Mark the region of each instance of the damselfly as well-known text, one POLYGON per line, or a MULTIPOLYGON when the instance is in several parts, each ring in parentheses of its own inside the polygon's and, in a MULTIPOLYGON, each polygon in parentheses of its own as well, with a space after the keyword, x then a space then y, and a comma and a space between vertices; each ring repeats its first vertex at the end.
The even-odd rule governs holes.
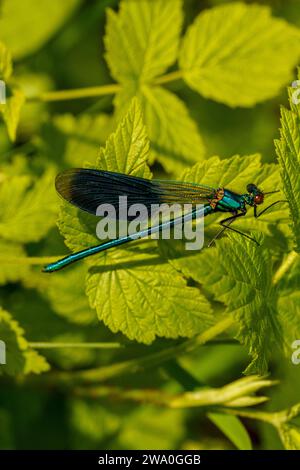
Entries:
MULTIPOLYGON (((69 169, 59 174, 56 178, 56 188, 58 192, 64 199, 80 209, 96 216, 98 206, 102 204, 112 204, 118 212, 119 201, 121 196, 126 196, 128 205, 141 204, 150 209, 152 204, 185 204, 189 203, 193 205, 203 204, 202 208, 192 209, 189 215, 190 219, 194 219, 218 212, 231 214, 220 221, 221 228, 211 241, 209 245, 227 230, 234 231, 258 244, 255 239, 231 226, 235 220, 246 215, 248 206, 254 207, 254 216, 258 218, 274 205, 286 201, 277 200, 258 213, 257 207, 264 202, 264 196, 279 191, 264 192, 254 184, 248 184, 244 194, 239 194, 225 188, 220 187, 216 189, 205 185, 175 181, 153 180, 111 172, 91 169, 69 169)), ((76 261, 137 239, 161 232, 168 227, 174 227, 177 223, 182 222, 182 216, 151 226, 130 235, 123 236, 83 250, 65 257, 44 267, 44 272, 50 273, 61 269, 76 261)))

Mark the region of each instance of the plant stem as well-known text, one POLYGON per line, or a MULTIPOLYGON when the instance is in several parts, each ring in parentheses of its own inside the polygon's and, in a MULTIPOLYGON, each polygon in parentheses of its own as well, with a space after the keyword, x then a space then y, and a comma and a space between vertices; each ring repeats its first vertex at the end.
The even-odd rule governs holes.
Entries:
POLYGON ((100 343, 92 342, 88 343, 84 342, 69 343, 39 342, 29 342, 29 346, 32 348, 41 349, 53 349, 70 348, 74 348, 79 349, 77 348, 90 349, 119 349, 125 347, 119 343, 100 343))
POLYGON ((244 409, 229 408, 223 407, 222 411, 228 414, 256 420, 258 420, 272 424, 274 423, 274 413, 270 413, 261 411, 244 409))
POLYGON ((54 91, 44 92, 39 95, 30 97, 26 100, 30 102, 39 101, 48 102, 70 100, 86 98, 93 97, 97 97, 105 95, 115 94, 120 91, 121 87, 119 84, 112 84, 99 86, 74 89, 54 91))
MULTIPOLYGON (((95 385, 91 387, 76 387, 74 392, 84 396, 88 396, 95 399, 105 396, 114 397, 116 396, 122 400, 131 399, 141 401, 148 401, 154 404, 161 404, 170 408, 213 407, 229 407, 230 410, 235 410, 235 406, 239 407, 238 400, 243 400, 248 406, 254 406, 267 399, 263 396, 253 396, 253 392, 260 390, 261 388, 273 385, 273 382, 268 380, 262 380, 257 376, 240 379, 221 387, 215 388, 205 387, 199 388, 197 382, 191 385, 194 391, 182 392, 174 394, 158 389, 137 389, 130 390, 119 387, 102 385, 95 385), (230 405, 235 402, 237 404, 230 405)), ((263 420, 269 420, 271 414, 274 421, 276 413, 262 413, 267 415, 263 420)), ((245 413, 248 413, 248 408, 241 409, 246 410, 245 413)), ((282 415, 282 411, 278 414, 282 415)))
POLYGON ((127 360, 107 366, 82 371, 64 372, 54 372, 48 374, 48 380, 52 383, 59 383, 63 385, 69 386, 73 384, 91 384, 103 381, 128 373, 135 373, 142 370, 155 367, 177 356, 193 350, 227 330, 234 322, 233 317, 229 316, 224 318, 204 332, 193 338, 171 347, 145 356, 127 360))
POLYGON ((181 79, 183 76, 183 72, 180 70, 176 70, 160 77, 156 78, 153 83, 155 85, 159 85, 167 83, 181 79))
POLYGON ((107 398, 120 401, 129 401, 137 403, 146 403, 158 406, 170 407, 172 396, 165 392, 161 390, 143 389, 137 389, 127 390, 120 387, 114 386, 108 386, 100 385, 102 386, 86 387, 77 387, 73 389, 74 396, 76 396, 98 400, 102 398, 107 398))
MULTIPOLYGON (((35 101, 50 102, 61 101, 97 97, 106 95, 110 95, 118 93, 121 89, 121 85, 117 83, 111 84, 92 87, 64 90, 52 91, 44 92, 39 95, 27 97, 27 102, 37 102, 35 101)), ((182 78, 183 74, 181 70, 177 70, 157 78, 153 81, 152 85, 159 85, 175 81, 182 78)))
POLYGON ((297 254, 294 250, 287 255, 287 256, 282 263, 276 272, 273 277, 273 285, 277 284, 284 275, 287 272, 298 257, 298 252, 297 254))

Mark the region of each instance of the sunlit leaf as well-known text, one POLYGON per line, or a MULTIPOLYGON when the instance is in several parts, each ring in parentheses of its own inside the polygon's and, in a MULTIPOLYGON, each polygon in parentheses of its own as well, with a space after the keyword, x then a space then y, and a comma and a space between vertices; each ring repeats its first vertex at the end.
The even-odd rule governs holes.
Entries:
POLYGON ((181 0, 174 0, 170 2, 163 0, 150 1, 146 0, 133 1, 129 0, 122 0, 120 4, 120 9, 118 14, 112 10, 108 10, 105 43, 107 51, 106 58, 113 77, 118 81, 124 82, 131 80, 142 82, 147 82, 163 73, 176 59, 182 20, 181 0))
POLYGON ((54 177, 54 173, 50 168, 44 175, 33 184, 32 178, 28 175, 24 176, 14 176, 6 178, 0 185, 0 236, 5 239, 23 243, 40 240, 54 224, 57 212, 57 198, 55 194, 53 181, 54 177))
POLYGON ((150 156, 151 160, 156 159, 161 162, 167 171, 171 173, 181 173, 183 169, 192 164, 203 160, 204 154, 204 145, 195 123, 190 116, 188 110, 183 101, 179 99, 176 95, 161 87, 143 86, 140 91, 129 85, 117 95, 116 100, 117 112, 122 116, 122 111, 128 107, 128 100, 133 96, 138 96, 142 106, 146 127, 151 143, 151 152, 150 156))
POLYGON ((192 88, 204 96, 232 106, 250 106, 274 96, 279 92, 280 88, 290 80, 292 70, 298 61, 300 53, 299 39, 300 35, 299 30, 282 20, 271 16, 269 8, 257 5, 249 5, 239 2, 235 2, 213 8, 202 12, 188 29, 181 48, 179 64, 185 81, 192 88))
POLYGON ((122 88, 115 101, 118 115, 123 115, 127 108, 129 103, 133 96, 138 96, 142 105, 147 132, 151 142, 152 156, 158 159, 169 172, 180 172, 184 167, 202 159, 204 154, 204 146, 196 125, 191 118, 184 104, 177 96, 161 87, 151 85, 151 80, 165 71, 176 60, 182 18, 181 7, 181 1, 177 0, 170 2, 159 0, 152 2, 145 0, 134 2, 124 0, 121 4, 119 14, 109 11, 106 38, 107 60, 114 78, 122 83, 122 88))
POLYGON ((12 62, 11 55, 9 51, 5 45, 0 40, 0 79, 5 81, 5 82, 10 78, 12 71, 12 62))
POLYGON ((208 415, 211 421, 232 441, 238 449, 243 450, 251 450, 252 446, 250 438, 248 433, 245 427, 237 417, 224 414, 220 413, 209 413, 208 415))
POLYGON ((41 292, 50 302, 54 311, 72 323, 75 323, 83 326, 95 322, 96 318, 95 312, 90 307, 85 292, 85 283, 86 267, 84 264, 80 264, 65 272, 57 273, 57 275, 48 277, 47 281, 47 285, 41 285, 41 292))
POLYGON ((281 121, 280 140, 275 141, 284 192, 289 205, 292 222, 292 228, 294 235, 295 243, 297 251, 300 251, 300 180, 299 176, 300 172, 300 109, 299 104, 293 103, 292 98, 294 90, 290 89, 290 101, 291 109, 281 108, 281 121))
POLYGON ((191 277, 205 286, 215 299, 224 303, 227 307, 226 311, 234 316, 239 325, 238 338, 246 346, 253 360, 246 370, 246 374, 257 373, 264 375, 268 369, 268 359, 272 353, 275 343, 279 348, 283 348, 283 340, 281 327, 276 306, 277 299, 272 282, 272 264, 269 252, 265 249, 237 234, 230 234, 217 242, 217 247, 208 249, 201 253, 190 257, 175 258, 171 261, 172 265, 183 272, 187 277, 191 277))
POLYGON ((26 257, 25 251, 20 244, 7 241, 0 239, 0 286, 9 283, 16 282, 25 278, 29 276, 30 272, 29 266, 25 264, 21 264, 17 259, 26 257), (14 262, 11 260, 14 259, 14 262))
POLYGON ((23 91, 16 87, 11 87, 8 89, 10 93, 6 99, 6 103, 0 105, 0 112, 7 127, 9 138, 14 142, 16 138, 17 127, 19 122, 21 109, 23 104, 24 104, 25 98, 23 91))

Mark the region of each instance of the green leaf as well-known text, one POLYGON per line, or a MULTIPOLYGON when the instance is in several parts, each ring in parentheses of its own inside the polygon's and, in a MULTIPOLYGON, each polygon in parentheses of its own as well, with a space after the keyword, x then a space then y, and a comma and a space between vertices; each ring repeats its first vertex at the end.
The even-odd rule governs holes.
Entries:
POLYGON ((298 340, 300 336, 300 294, 299 290, 297 290, 288 295, 281 295, 278 300, 279 319, 281 323, 282 330, 284 331, 285 342, 288 349, 288 353, 290 356, 291 352, 290 345, 296 340, 298 340))
POLYGON ((140 106, 137 99, 133 99, 126 115, 119 125, 117 131, 108 138, 105 148, 100 148, 100 153, 96 163, 96 166, 104 170, 130 174, 142 177, 150 177, 150 172, 147 165, 147 161, 149 154, 149 142, 147 137, 140 106))
POLYGON ((0 41, 0 79, 5 81, 6 82, 10 77, 12 73, 12 62, 11 55, 9 51, 5 45, 0 41))
POLYGON ((204 157, 204 147, 196 125, 191 118, 185 105, 177 96, 161 87, 150 85, 154 78, 163 73, 176 59, 182 19, 181 0, 176 0, 169 2, 158 0, 151 2, 144 0, 133 2, 129 0, 121 2, 119 14, 109 10, 105 42, 107 51, 106 57, 112 74, 115 79, 122 83, 122 89, 115 99, 117 114, 123 116, 132 98, 137 95, 142 105, 147 131, 151 142, 152 158, 157 158, 169 172, 179 172, 188 164, 194 163, 204 157))
POLYGON ((84 279, 86 275, 86 264, 79 264, 65 272, 58 273, 54 276, 48 276, 47 283, 46 285, 42 284, 40 290, 42 295, 48 299, 54 311, 72 323, 84 326, 93 323, 96 319, 95 312, 90 307, 85 292, 84 279), (77 289, 73 289, 75 285, 77 289))
MULTIPOLYGON (((71 322, 71 318, 63 315, 55 315, 59 312, 53 310, 48 302, 35 290, 31 289, 31 279, 30 277, 25 289, 15 289, 7 301, 7 307, 13 311, 15 317, 25 330, 27 338, 34 342, 41 343, 76 343, 113 341, 112 335, 103 328, 95 329, 95 324, 90 328, 82 322, 80 325, 79 321, 71 322)), ((95 363, 97 354, 94 349, 88 348, 71 348, 59 348, 41 349, 41 351, 47 352, 47 358, 60 369, 72 370, 72 369, 89 367, 95 363)), ((75 290, 73 284, 73 297, 70 301, 76 315, 75 303, 79 301, 75 291, 81 287, 77 284, 75 290)), ((41 280, 41 285, 38 291, 42 291, 42 281, 46 292, 47 289, 47 282, 49 277, 39 273, 41 280)), ((99 353, 102 362, 105 351, 99 353)), ((29 367, 33 368, 32 362, 29 357, 29 367)), ((84 287, 84 278, 80 282, 84 287)), ((47 298, 47 293, 43 296, 47 298)), ((56 293, 59 297, 60 292, 56 293)))
POLYGON ((33 182, 31 176, 17 176, 7 177, 0 185, 0 236, 5 239, 23 243, 40 240, 54 224, 57 211, 57 198, 53 186, 54 172, 50 169, 32 185, 33 182))
POLYGON ((299 30, 282 20, 271 16, 269 8, 257 5, 247 5, 243 3, 237 2, 223 5, 202 12, 188 29, 182 44, 179 63, 184 79, 189 86, 204 96, 231 106, 252 106, 257 103, 277 95, 281 87, 290 80, 292 71, 299 59, 300 49, 299 43, 300 35, 299 30))
POLYGON ((273 414, 274 415, 270 414, 269 422, 274 425, 278 432, 284 446, 288 450, 300 450, 300 428, 299 423, 300 407, 300 403, 296 403, 296 404, 289 408, 273 414), (294 421, 298 418, 298 422, 294 421))
POLYGON ((279 435, 286 450, 300 450, 300 427, 298 426, 294 426, 290 424, 282 424, 278 429, 279 435))
POLYGON ((134 1, 124 0, 120 4, 120 9, 118 14, 112 10, 108 10, 105 43, 107 52, 106 57, 112 76, 119 82, 124 82, 131 80, 142 82, 148 82, 161 74, 176 60, 182 21, 181 0, 174 0, 170 3, 163 0, 156 0, 152 2, 145 0, 134 1))
POLYGON ((50 4, 47 0, 28 0, 24 2, 21 0, 3 0, 1 3, 0 28, 0 38, 4 40, 12 51, 13 57, 18 59, 32 53, 44 45, 44 44, 61 26, 73 12, 80 2, 80 0, 66 0, 63 2, 59 0, 52 0, 50 4))
POLYGON ((30 348, 24 336, 24 331, 8 312, 0 308, 0 339, 4 342, 6 351, 6 363, 1 365, 0 370, 0 374, 6 374, 14 376, 16 375, 33 373, 38 374, 48 370, 49 366, 45 359, 36 352, 30 348))
POLYGON ((202 388, 199 390, 191 391, 182 393, 169 398, 170 406, 174 408, 199 407, 210 406, 223 406, 231 408, 250 407, 264 402, 268 400, 268 398, 264 396, 256 396, 255 393, 263 388, 273 386, 276 382, 257 376, 259 375, 252 375, 237 380, 218 388, 202 388))
POLYGON ((114 251, 105 261, 100 259, 87 276, 87 292, 92 307, 96 308, 99 318, 114 332, 120 331, 130 338, 149 344, 158 336, 170 338, 185 337, 191 337, 209 327, 212 323, 211 311, 208 302, 197 289, 187 286, 185 281, 172 266, 161 262, 156 256, 147 256, 133 252, 127 253, 122 250, 118 252, 114 251), (107 293, 104 301, 103 292, 107 293))
POLYGON ((290 101, 291 109, 281 108, 281 121, 280 140, 275 141, 276 152, 277 152, 284 192, 289 205, 292 222, 291 226, 294 234, 296 249, 299 253, 300 249, 300 181, 299 175, 300 173, 300 106, 292 103, 291 96, 294 89, 290 90, 290 101))
POLYGON ((238 339, 246 345, 252 357, 252 361, 244 373, 250 374, 256 372, 262 375, 268 371, 268 358, 272 355, 275 344, 280 348, 283 342, 276 309, 276 297, 272 282, 272 261, 268 251, 256 246, 253 242, 244 239, 240 236, 231 234, 229 239, 220 241, 217 248, 221 265, 226 274, 220 281, 217 298, 227 304, 227 310, 234 314, 235 319, 239 324, 238 339))
POLYGON ((174 94, 160 86, 152 87, 145 85, 138 91, 132 84, 128 84, 117 96, 115 102, 118 114, 123 115, 123 109, 127 107, 130 99, 134 96, 138 96, 142 106, 146 127, 151 143, 151 160, 156 159, 161 162, 167 171, 171 173, 178 173, 188 166, 202 160, 204 155, 204 145, 195 123, 190 116, 186 104, 174 94))
POLYGON ((245 427, 237 417, 220 413, 211 413, 208 413, 209 419, 218 427, 239 450, 252 450, 252 446, 250 438, 248 433, 245 427))
POLYGON ((11 258, 21 258, 26 256, 25 251, 21 245, 17 243, 10 242, 0 239, 0 267, 1 265, 0 274, 0 285, 16 282, 22 280, 30 275, 30 271, 29 266, 20 264, 20 263, 15 261, 14 263, 11 262, 11 258))
POLYGON ((99 146, 104 144, 112 128, 112 120, 110 116, 106 114, 88 115, 90 114, 82 114, 76 117, 71 114, 61 114, 53 117, 52 121, 46 123, 42 128, 39 144, 40 149, 50 161, 57 162, 59 166, 64 162, 73 167, 79 167, 84 165, 85 161, 93 162, 98 154, 99 146))
POLYGON ((25 375, 30 374, 39 374, 43 372, 47 372, 50 368, 50 367, 45 357, 40 355, 38 352, 32 349, 29 349, 24 352, 25 362, 25 367, 23 372, 25 375))
POLYGON ((272 261, 268 251, 239 235, 230 234, 217 242, 217 247, 208 249, 199 254, 186 258, 172 259, 172 265, 183 272, 185 276, 191 277, 205 286, 215 299, 223 303, 227 306, 226 310, 228 314, 233 314, 239 326, 237 337, 247 347, 252 360, 245 373, 249 374, 256 373, 263 375, 268 371, 268 359, 272 354, 275 342, 280 349, 283 343, 280 324, 276 307, 277 298, 272 283, 272 261))
MULTIPOLYGON (((121 331, 130 338, 147 343, 153 341, 156 335, 172 338, 180 336, 192 336, 204 330, 212 321, 209 304, 197 289, 189 287, 172 266, 163 262, 155 252, 151 241, 147 252, 143 252, 144 243, 135 244, 127 250, 120 249, 111 251, 89 260, 91 266, 87 275, 86 288, 92 308, 96 308, 99 318, 114 332, 121 331)), ((142 120, 141 111, 136 100, 134 100, 127 115, 121 122, 116 132, 108 140, 105 149, 101 149, 96 168, 142 176, 149 176, 149 170, 146 164, 149 146, 142 120)), ((85 248, 100 243, 95 234, 95 217, 79 212, 72 207, 64 205, 59 225, 69 247, 74 250, 85 248)))
POLYGON ((16 137, 17 127, 19 122, 21 109, 25 101, 25 96, 22 90, 15 86, 7 88, 9 93, 6 99, 6 103, 0 105, 0 114, 2 114, 3 119, 6 125, 9 137, 11 141, 15 141, 16 137))
POLYGON ((300 269, 300 264, 299 260, 293 265, 293 268, 282 279, 278 286, 279 292, 278 305, 279 317, 284 334, 287 351, 287 355, 290 356, 291 352, 291 344, 296 340, 300 338, 300 293, 299 289, 300 269))
POLYGON ((161 162, 168 172, 178 173, 188 166, 202 160, 204 156, 204 144, 198 131, 196 123, 191 118, 184 102, 171 92, 160 87, 148 87, 144 86, 142 90, 142 102, 147 130, 149 136, 151 141, 151 146, 154 157, 161 162))
MULTIPOLYGON (((13 84, 10 84, 10 80, 12 72, 12 63, 11 56, 9 51, 4 44, 0 40, 0 80, 3 80, 5 82, 6 90, 6 99, 5 103, 0 103, 0 113, 6 125, 9 137, 13 142, 16 138, 16 132, 20 117, 20 112, 25 100, 25 96, 22 90, 17 86, 13 84)), ((0 30, 1 32, 1 25, 0 30)))

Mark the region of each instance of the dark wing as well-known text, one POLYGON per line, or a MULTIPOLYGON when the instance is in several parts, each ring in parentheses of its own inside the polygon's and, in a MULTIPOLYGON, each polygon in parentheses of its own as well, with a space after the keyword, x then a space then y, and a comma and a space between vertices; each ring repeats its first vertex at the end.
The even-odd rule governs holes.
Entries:
POLYGON ((144 204, 148 211, 153 204, 197 204, 204 203, 215 197, 215 189, 205 186, 195 184, 173 181, 151 180, 112 172, 90 169, 69 169, 57 175, 56 180, 56 188, 59 194, 66 200, 82 210, 95 215, 99 205, 104 204, 110 204, 114 206, 118 215, 119 201, 119 196, 127 196, 127 205, 137 204, 144 204))

